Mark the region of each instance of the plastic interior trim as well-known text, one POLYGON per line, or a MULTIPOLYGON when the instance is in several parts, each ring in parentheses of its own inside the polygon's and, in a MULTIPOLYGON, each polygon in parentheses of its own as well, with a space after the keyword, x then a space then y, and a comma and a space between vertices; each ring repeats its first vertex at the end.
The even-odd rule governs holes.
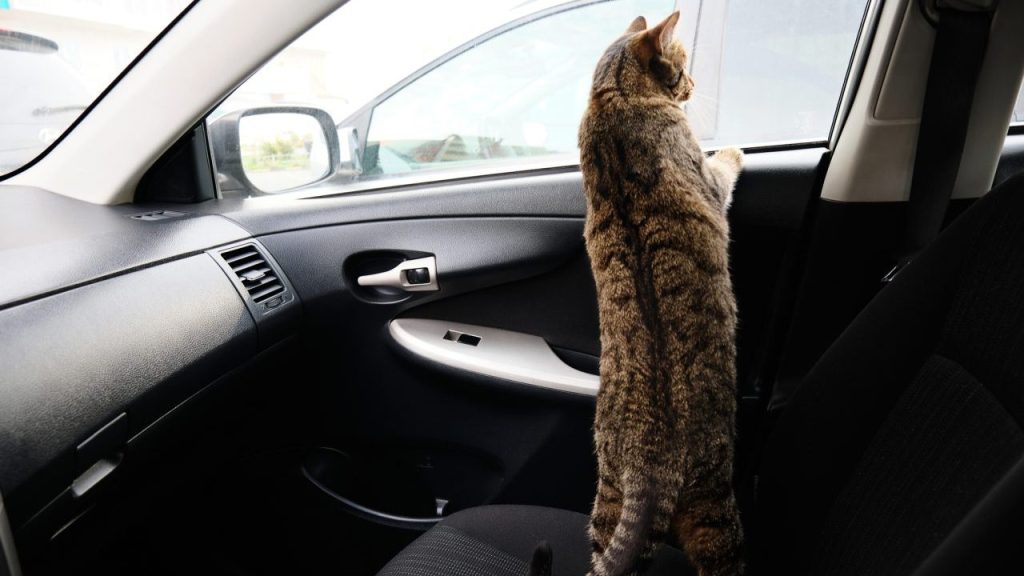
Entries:
POLYGON ((317 479, 306 467, 302 466, 301 471, 306 480, 323 493, 336 501, 348 512, 357 517, 372 523, 403 529, 425 532, 442 520, 442 516, 420 518, 387 513, 372 509, 356 502, 337 493, 317 479))
POLYGON ((508 381, 554 390, 595 397, 599 388, 599 377, 572 368, 558 358, 544 339, 538 336, 498 329, 430 319, 403 318, 390 321, 389 331, 393 339, 401 346, 417 356, 455 368, 508 381), (474 344, 465 342, 464 339, 445 339, 449 331, 477 337, 474 344))
POLYGON ((853 100, 864 74, 868 55, 878 27, 879 18, 881 11, 881 0, 869 0, 866 6, 859 32, 851 58, 838 105, 829 136, 829 150, 834 149, 844 126, 849 115, 853 100))
MULTIPOLYGON (((909 197, 920 116, 934 32, 911 0, 886 0, 882 5, 876 32, 845 123, 834 147, 832 159, 823 185, 821 198, 836 202, 903 202, 909 197)), ((1024 70, 1024 37, 1018 33, 1024 20, 1024 2, 1002 2, 994 16, 989 45, 979 77, 963 156, 953 198, 977 198, 991 187, 1024 70)))

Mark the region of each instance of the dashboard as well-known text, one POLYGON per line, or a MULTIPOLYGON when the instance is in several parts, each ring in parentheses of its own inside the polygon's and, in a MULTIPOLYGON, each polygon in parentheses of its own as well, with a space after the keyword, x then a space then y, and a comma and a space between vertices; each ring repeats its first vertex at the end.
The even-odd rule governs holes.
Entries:
POLYGON ((157 432, 161 423, 211 385, 290 335, 300 312, 294 288, 268 253, 243 227, 225 217, 168 210, 96 206, 35 189, 9 187, 0 196, 0 269, 11 271, 0 284, 0 442, 0 489, 6 503, 5 513, 23 551, 44 543, 90 506, 95 494, 157 432))

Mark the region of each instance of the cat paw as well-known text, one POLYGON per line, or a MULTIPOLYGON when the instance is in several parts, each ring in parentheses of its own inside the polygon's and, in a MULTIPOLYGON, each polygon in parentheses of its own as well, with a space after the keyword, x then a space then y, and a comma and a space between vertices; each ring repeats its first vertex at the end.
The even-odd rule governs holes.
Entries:
POLYGON ((717 151, 713 156, 727 165, 732 167, 738 171, 743 167, 744 153, 739 148, 724 148, 717 151))

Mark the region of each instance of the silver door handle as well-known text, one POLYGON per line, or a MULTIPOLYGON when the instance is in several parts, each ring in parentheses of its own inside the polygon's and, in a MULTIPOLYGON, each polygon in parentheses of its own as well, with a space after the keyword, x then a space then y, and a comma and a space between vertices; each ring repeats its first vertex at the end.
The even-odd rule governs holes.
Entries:
POLYGON ((356 279, 360 286, 371 287, 388 287, 410 292, 438 291, 439 287, 437 277, 435 257, 428 257, 404 261, 394 268, 386 271, 374 274, 360 276, 356 279))

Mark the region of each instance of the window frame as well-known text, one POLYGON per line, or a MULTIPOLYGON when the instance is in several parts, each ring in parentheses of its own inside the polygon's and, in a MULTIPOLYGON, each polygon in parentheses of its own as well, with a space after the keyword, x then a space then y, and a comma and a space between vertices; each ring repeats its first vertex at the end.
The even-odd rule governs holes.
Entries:
POLYGON ((874 41, 882 10, 883 0, 868 0, 865 9, 848 65, 846 74, 827 141, 828 150, 834 150, 851 111, 854 98, 864 74, 870 49, 874 41))
MULTIPOLYGON (((417 171, 377 179, 357 180, 342 185, 325 182, 317 183, 292 191, 263 195, 263 197, 320 197, 388 190, 392 189, 514 175, 528 176, 579 171, 578 156, 569 162, 564 156, 560 157, 539 158, 535 160, 523 159, 513 165, 484 163, 470 167, 417 171)), ((822 148, 833 150, 848 116, 855 93, 863 75, 869 50, 874 39, 883 0, 867 0, 847 65, 846 72, 828 134, 823 138, 744 143, 701 147, 708 154, 727 147, 737 147, 748 153, 765 153, 804 149, 822 148)), ((560 13, 615 0, 576 0, 531 13, 506 23, 468 41, 432 60, 372 99, 336 124, 340 128, 356 128, 360 150, 365 152, 368 133, 374 110, 383 102, 436 68, 483 43, 517 28, 560 13)))

